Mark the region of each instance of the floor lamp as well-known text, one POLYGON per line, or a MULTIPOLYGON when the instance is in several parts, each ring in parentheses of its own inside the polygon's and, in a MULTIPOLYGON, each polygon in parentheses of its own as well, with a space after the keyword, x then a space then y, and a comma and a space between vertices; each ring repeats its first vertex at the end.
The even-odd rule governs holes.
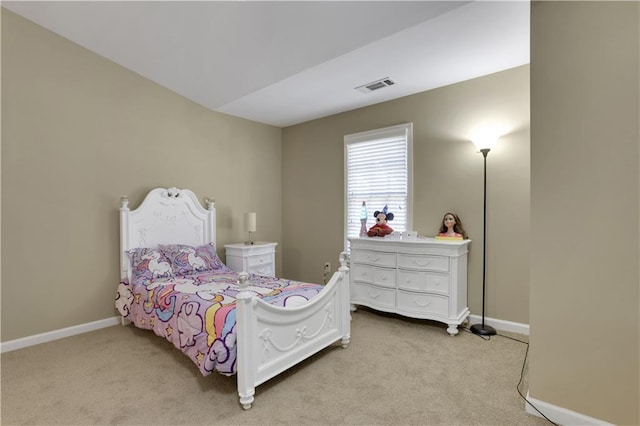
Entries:
POLYGON ((496 335, 496 330, 492 327, 485 324, 485 302, 486 280, 486 205, 487 194, 486 171, 486 158, 491 146, 495 139, 485 139, 483 140, 473 141, 478 147, 483 156, 484 164, 484 190, 483 213, 483 266, 482 289, 482 322, 479 324, 475 324, 470 327, 471 332, 477 335, 489 336, 496 335))

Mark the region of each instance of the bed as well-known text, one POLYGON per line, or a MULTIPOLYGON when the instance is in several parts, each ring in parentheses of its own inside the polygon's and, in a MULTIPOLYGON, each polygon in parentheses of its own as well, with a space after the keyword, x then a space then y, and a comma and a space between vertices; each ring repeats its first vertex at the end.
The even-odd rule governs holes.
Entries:
POLYGON ((216 215, 215 202, 207 197, 205 209, 191 190, 172 188, 156 188, 149 192, 138 208, 130 210, 127 196, 120 199, 120 277, 115 303, 124 324, 132 323, 137 327, 150 330, 171 342, 194 362, 204 376, 215 372, 226 375, 236 375, 239 400, 245 410, 253 405, 256 387, 325 348, 339 341, 346 349, 350 340, 349 271, 345 252, 339 255, 340 267, 325 285, 307 283, 234 271, 227 267, 216 255, 216 215))

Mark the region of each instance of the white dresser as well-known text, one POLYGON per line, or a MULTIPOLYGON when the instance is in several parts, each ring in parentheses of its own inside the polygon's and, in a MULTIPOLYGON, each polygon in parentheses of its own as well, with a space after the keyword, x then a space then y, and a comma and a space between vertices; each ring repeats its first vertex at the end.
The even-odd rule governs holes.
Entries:
POLYGON ((226 255, 226 265, 231 269, 238 272, 244 271, 250 273, 268 276, 275 276, 275 248, 278 243, 268 242, 257 242, 249 246, 243 243, 238 243, 225 245, 226 255))
POLYGON ((458 335, 458 327, 468 316, 470 312, 467 305, 467 256, 470 240, 454 241, 442 241, 431 238, 408 239, 366 238, 350 238, 350 269, 351 303, 410 317, 439 321, 448 324, 447 332, 451 335, 458 335))

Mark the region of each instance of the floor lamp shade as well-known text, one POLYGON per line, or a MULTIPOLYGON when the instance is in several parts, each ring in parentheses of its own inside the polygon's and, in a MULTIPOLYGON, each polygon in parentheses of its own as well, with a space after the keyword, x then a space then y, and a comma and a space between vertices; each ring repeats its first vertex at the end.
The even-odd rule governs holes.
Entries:
POLYGON ((486 164, 487 156, 490 150, 487 146, 487 141, 478 141, 485 144, 483 148, 478 142, 477 144, 482 154, 483 154, 484 166, 484 181, 483 188, 484 192, 483 203, 483 255, 482 298, 482 322, 479 324, 475 324, 470 327, 470 329, 474 334, 481 335, 493 335, 497 334, 494 328, 485 324, 485 306, 486 284, 486 247, 487 243, 486 234, 486 221, 487 201, 486 164))

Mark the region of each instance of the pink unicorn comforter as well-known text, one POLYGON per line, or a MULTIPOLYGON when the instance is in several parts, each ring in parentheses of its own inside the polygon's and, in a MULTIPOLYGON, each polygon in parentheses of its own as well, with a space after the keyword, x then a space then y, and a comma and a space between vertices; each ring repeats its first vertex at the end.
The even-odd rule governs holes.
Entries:
MULTIPOLYGON (((205 377, 215 370, 224 375, 236 374, 236 297, 239 291, 237 284, 237 273, 224 268, 173 277, 155 278, 145 283, 131 284, 126 279, 119 283, 116 299, 116 306, 122 316, 130 320, 136 327, 153 330, 157 335, 164 337, 171 342, 194 362, 205 377)), ((298 305, 311 299, 321 291, 324 286, 256 275, 251 275, 249 290, 267 302, 281 307, 298 305)))

